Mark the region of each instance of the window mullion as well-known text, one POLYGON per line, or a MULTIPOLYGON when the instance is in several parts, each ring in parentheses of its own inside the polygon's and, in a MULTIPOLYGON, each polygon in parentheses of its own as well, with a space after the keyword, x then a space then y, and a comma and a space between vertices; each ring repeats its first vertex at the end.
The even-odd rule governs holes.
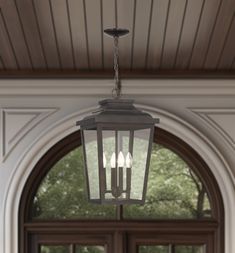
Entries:
POLYGON ((175 253, 175 245, 171 244, 170 247, 170 253, 175 253))
POLYGON ((116 219, 119 220, 123 220, 123 205, 117 205, 116 208, 116 219))
POLYGON ((71 244, 70 247, 70 253, 76 253, 76 245, 75 244, 71 244))

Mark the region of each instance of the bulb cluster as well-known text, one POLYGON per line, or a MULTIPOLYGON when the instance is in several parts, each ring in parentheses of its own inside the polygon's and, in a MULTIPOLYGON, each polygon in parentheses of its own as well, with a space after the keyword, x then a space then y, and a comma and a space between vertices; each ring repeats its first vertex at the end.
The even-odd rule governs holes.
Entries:
MULTIPOLYGON (((124 155, 122 151, 120 151, 118 155, 117 162, 116 161, 116 154, 117 153, 113 152, 110 160, 110 164, 111 168, 115 168, 117 164, 117 167, 122 167, 131 168, 132 166, 133 159, 131 154, 132 153, 128 152, 125 158, 124 155)), ((105 153, 103 153, 103 167, 105 168, 107 164, 107 160, 106 159, 105 153)))

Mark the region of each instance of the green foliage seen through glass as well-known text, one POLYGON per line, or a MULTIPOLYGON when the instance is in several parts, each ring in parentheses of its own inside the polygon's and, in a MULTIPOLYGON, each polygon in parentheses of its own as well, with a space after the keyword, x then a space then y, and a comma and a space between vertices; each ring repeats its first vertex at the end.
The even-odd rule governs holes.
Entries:
POLYGON ((210 206, 206 191, 199 179, 184 161, 178 155, 166 148, 154 143, 151 157, 151 161, 148 182, 146 201, 144 205, 130 205, 124 207, 124 217, 127 218, 161 219, 182 218, 190 219, 210 217, 211 213, 210 206))
POLYGON ((87 201, 86 184, 83 162, 82 150, 81 146, 69 153, 54 165, 46 176, 42 181, 33 201, 33 218, 40 219, 105 219, 115 219, 116 211, 115 206, 104 206, 91 204, 87 201))
POLYGON ((41 247, 40 245, 40 253, 70 253, 70 251, 69 246, 51 246, 47 245, 49 246, 42 245, 41 247))
POLYGON ((105 247, 103 246, 76 246, 76 253, 106 253, 105 247))
POLYGON ((201 246, 183 245, 145 245, 143 246, 139 246, 138 249, 138 253, 167 253, 171 252, 178 253, 205 253, 205 247, 200 245, 201 246), (174 250, 172 250, 173 248, 174 246, 174 250))
MULTIPOLYGON (((40 253, 69 253, 71 252, 70 249, 72 245, 68 246, 64 246, 46 245, 41 245, 40 248, 40 253)), ((76 253, 105 253, 105 247, 103 246, 94 245, 90 246, 84 246, 76 245, 76 253)))
MULTIPOLYGON (((145 205, 134 205, 124 206, 124 218, 129 219, 174 219, 179 218, 194 219, 211 217, 211 212, 210 205, 205 188, 195 174, 183 160, 176 154, 170 150, 158 144, 154 144, 151 159, 146 201, 145 205)), ((32 215, 34 219, 116 219, 116 211, 115 206, 91 204, 87 200, 82 151, 82 147, 79 147, 69 153, 54 165, 42 181, 40 186, 33 200, 32 211, 32 215)))
POLYGON ((139 246, 138 249, 138 253, 169 253, 169 246, 161 245, 154 246, 150 245, 152 246, 139 246))

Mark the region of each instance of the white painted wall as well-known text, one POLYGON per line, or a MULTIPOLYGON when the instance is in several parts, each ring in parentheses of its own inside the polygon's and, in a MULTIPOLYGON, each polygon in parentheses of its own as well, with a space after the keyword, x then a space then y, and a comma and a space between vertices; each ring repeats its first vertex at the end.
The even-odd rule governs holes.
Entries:
MULTIPOLYGON (((68 134, 76 130, 75 122, 92 111, 96 107, 99 100, 110 97, 113 84, 112 80, 0 80, 0 107, 1 111, 0 130, 0 253, 17 253, 17 243, 18 209, 19 201, 24 184, 35 164, 46 151, 59 140, 68 134)), ((225 204, 226 236, 226 253, 235 252, 235 243, 232 239, 235 234, 235 217, 232 212, 235 208, 235 85, 235 80, 123 80, 123 93, 130 98, 134 98, 138 106, 154 115, 159 116, 161 121, 160 126, 183 139, 195 148, 209 165, 219 184, 225 204)))

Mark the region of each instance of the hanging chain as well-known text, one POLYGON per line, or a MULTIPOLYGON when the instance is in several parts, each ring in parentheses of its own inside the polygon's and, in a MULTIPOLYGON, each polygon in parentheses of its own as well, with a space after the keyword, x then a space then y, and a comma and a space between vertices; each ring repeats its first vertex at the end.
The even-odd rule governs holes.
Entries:
POLYGON ((119 78, 119 54, 118 41, 119 37, 118 36, 114 36, 114 74, 115 72, 114 78, 115 82, 115 86, 112 92, 113 97, 118 99, 119 98, 120 98, 122 94, 121 93, 121 80, 119 78))

